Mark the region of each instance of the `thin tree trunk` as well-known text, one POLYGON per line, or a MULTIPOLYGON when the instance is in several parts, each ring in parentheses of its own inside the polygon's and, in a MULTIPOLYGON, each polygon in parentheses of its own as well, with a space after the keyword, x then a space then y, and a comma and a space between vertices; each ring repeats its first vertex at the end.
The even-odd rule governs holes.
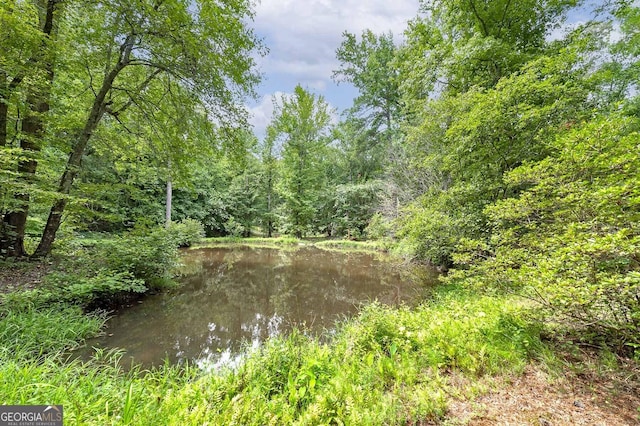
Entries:
POLYGON ((171 223, 172 203, 172 183, 171 176, 169 175, 167 180, 166 195, 166 204, 165 227, 168 229, 171 223))
POLYGON ((271 202, 272 198, 271 189, 271 183, 269 183, 269 191, 267 197, 267 212, 268 216, 267 223, 267 234, 268 238, 271 238, 273 233, 273 222, 271 216, 271 202))
POLYGON ((0 69, 0 147, 6 146, 7 142, 8 111, 9 94, 7 84, 7 73, 0 69))
POLYGON ((116 78, 128 64, 135 37, 130 34, 122 45, 120 59, 113 69, 106 75, 101 88, 94 100, 91 110, 84 127, 70 155, 64 172, 61 178, 58 189, 59 198, 51 208, 39 245, 33 255, 35 258, 47 256, 50 252, 62 219, 62 215, 66 206, 73 182, 81 168, 82 158, 92 135, 106 111, 107 105, 105 101, 111 89, 116 78))
MULTIPOLYGON (((8 108, 7 73, 0 69, 0 148, 6 146, 7 142, 8 108)), ((4 257, 5 255, 8 231, 4 216, 4 210, 0 204, 0 257, 4 257)), ((0 197, 4 198, 7 189, 3 187, 0 190, 0 197)))

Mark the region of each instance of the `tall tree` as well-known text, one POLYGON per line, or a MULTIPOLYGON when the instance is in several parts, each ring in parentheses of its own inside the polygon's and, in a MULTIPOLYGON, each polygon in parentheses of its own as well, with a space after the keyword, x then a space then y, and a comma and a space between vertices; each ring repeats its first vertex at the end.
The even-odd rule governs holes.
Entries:
POLYGON ((547 39, 550 30, 563 21, 566 10, 577 2, 572 1, 532 0, 517 2, 498 0, 483 2, 472 0, 433 0, 421 2, 424 16, 412 22, 407 32, 408 42, 398 53, 397 60, 402 82, 403 103, 407 109, 406 139, 402 146, 404 165, 393 174, 396 187, 404 189, 405 198, 392 200, 408 206, 400 216, 400 233, 411 253, 439 264, 451 263, 451 254, 462 237, 489 238, 491 232, 484 209, 491 202, 517 194, 522 188, 508 185, 502 175, 525 162, 539 160, 549 154, 548 140, 563 132, 575 121, 588 116, 593 107, 593 85, 588 76, 592 67, 584 53, 589 42, 577 33, 569 40, 554 43, 547 39))
POLYGON ((267 130, 270 132, 264 140, 259 152, 262 168, 261 175, 262 203, 263 205, 261 217, 261 221, 268 237, 272 237, 275 230, 277 201, 276 184, 278 177, 279 162, 275 150, 275 142, 278 130, 273 125, 267 130))
POLYGON ((322 96, 317 96, 297 85, 290 98, 283 96, 275 104, 274 118, 267 131, 267 135, 282 146, 282 176, 279 187, 281 196, 284 200, 289 228, 288 231, 301 238, 308 230, 312 222, 322 181, 321 163, 328 136, 331 117, 331 109, 322 96))
POLYGON ((350 116, 359 117, 364 126, 363 133, 367 130, 373 131, 372 137, 378 136, 383 140, 377 142, 389 145, 400 113, 400 95, 398 89, 397 73, 393 63, 396 51, 392 33, 377 35, 370 30, 365 30, 362 34, 360 41, 355 35, 348 32, 343 33, 343 41, 336 53, 337 58, 340 62, 340 68, 332 73, 335 81, 352 83, 359 90, 359 95, 355 98, 353 106, 349 111, 350 116))
MULTIPOLYGON (((43 256, 49 253, 75 180, 93 136, 106 115, 111 120, 121 121, 123 116, 133 110, 143 113, 147 120, 154 120, 153 114, 163 103, 177 96, 192 110, 204 110, 222 126, 243 120, 242 96, 251 92, 259 77, 253 70, 252 52, 259 47, 259 42, 246 24, 252 13, 250 2, 242 0, 226 1, 196 1, 177 0, 157 1, 150 0, 131 3, 126 1, 69 2, 64 21, 60 23, 60 38, 75 48, 61 48, 57 57, 71 82, 81 81, 86 90, 74 100, 77 106, 75 120, 56 123, 59 132, 66 134, 70 141, 68 160, 58 184, 57 198, 52 207, 39 245, 34 255, 43 256)), ((69 97, 58 87, 63 97, 69 97)))
POLYGON ((30 4, 36 16, 37 29, 29 29, 30 24, 20 21, 15 14, 21 9, 29 9, 26 5, 13 2, 3 5, 0 15, 2 21, 7 25, 5 38, 9 47, 9 53, 18 56, 17 60, 10 58, 4 58, 0 75, 0 147, 7 146, 7 132, 9 104, 14 92, 28 79, 23 116, 19 121, 20 131, 16 133, 19 148, 16 175, 18 179, 13 205, 0 219, 0 254, 12 257, 22 257, 26 255, 24 247, 24 237, 30 203, 29 185, 33 183, 37 167, 37 153, 40 151, 44 132, 44 116, 50 109, 50 92, 54 77, 55 46, 61 1, 57 0, 38 0, 30 4), (27 40, 25 44, 33 49, 27 60, 19 60, 20 53, 12 50, 25 30, 27 40), (37 41, 36 45, 29 45, 29 41, 37 41), (9 75, 12 67, 13 75, 9 75))
POLYGON ((407 44, 399 56, 404 59, 399 64, 402 89, 420 100, 431 94, 437 97, 441 93, 464 93, 473 86, 492 87, 502 78, 519 69, 522 65, 540 55, 548 46, 546 37, 552 29, 560 25, 566 17, 566 11, 577 4, 580 0, 525 0, 521 1, 503 0, 480 1, 476 0, 420 0, 420 10, 424 15, 411 22, 407 31, 407 44))

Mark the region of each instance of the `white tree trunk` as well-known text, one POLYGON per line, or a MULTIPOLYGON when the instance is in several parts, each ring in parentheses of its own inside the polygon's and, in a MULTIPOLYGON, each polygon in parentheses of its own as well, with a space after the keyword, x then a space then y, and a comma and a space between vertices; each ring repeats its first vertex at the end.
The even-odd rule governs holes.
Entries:
POLYGON ((166 201, 166 216, 165 227, 168 228, 171 222, 172 200, 172 181, 170 175, 167 180, 166 201))

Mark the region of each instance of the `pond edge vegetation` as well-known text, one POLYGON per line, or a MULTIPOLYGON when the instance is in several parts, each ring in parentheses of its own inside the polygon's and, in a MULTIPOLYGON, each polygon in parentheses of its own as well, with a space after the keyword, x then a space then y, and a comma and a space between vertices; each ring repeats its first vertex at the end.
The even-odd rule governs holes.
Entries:
POLYGON ((554 376, 590 367, 606 376, 625 368, 625 393, 640 395, 640 96, 640 6, 629 0, 603 2, 584 25, 565 26, 569 13, 585 3, 572 0, 419 1, 419 15, 407 25, 404 42, 396 45, 391 34, 344 34, 333 79, 352 84, 359 94, 336 126, 326 99, 297 84, 292 94, 273 97, 274 114, 262 142, 250 131, 242 105, 261 80, 253 59, 267 51, 249 26, 254 14, 251 1, 204 2, 197 15, 184 0, 83 2, 49 0, 0 2, 4 55, 0 75, 0 249, 4 288, 0 300, 0 398, 11 404, 63 404, 69 424, 456 424, 447 414, 453 400, 474 398, 534 365, 554 376), (206 235, 250 236, 258 226, 265 235, 288 235, 277 239, 209 240, 204 245, 244 243, 287 250, 307 244, 330 250, 382 250, 449 270, 431 299, 414 309, 368 305, 357 317, 343 323, 332 340, 324 343, 298 332, 268 341, 234 370, 205 372, 188 365, 126 371, 119 364, 122 353, 101 351, 88 362, 68 359, 68 351, 102 329, 107 310, 171 286, 180 251, 206 235), (32 271, 26 257, 44 262, 41 283, 17 292, 13 276, 32 271), (370 242, 299 240, 305 235, 375 240, 370 242), (166 204, 168 226, 160 229, 166 204))
MULTIPOLYGON (((178 366, 166 364, 146 371, 137 366, 128 371, 120 363, 122 352, 101 350, 89 361, 69 359, 68 351, 99 332, 106 318, 101 311, 88 312, 96 298, 128 292, 158 291, 169 283, 170 270, 146 270, 144 245, 165 241, 163 259, 169 261, 179 245, 197 247, 200 231, 191 223, 129 235, 120 239, 86 239, 81 243, 73 242, 77 257, 72 274, 79 274, 79 265, 95 262, 99 252, 104 257, 100 263, 113 268, 110 272, 85 270, 96 275, 74 285, 56 287, 57 273, 39 289, 3 295, 0 306, 0 392, 15 403, 41 401, 65 405, 65 419, 73 424, 253 424, 398 424, 445 421, 450 402, 475 398, 497 387, 501 377, 518 377, 532 362, 557 377, 568 366, 555 351, 559 348, 579 358, 582 346, 555 338, 550 346, 548 330, 530 314, 526 300, 509 294, 488 295, 455 283, 442 284, 431 298, 416 308, 391 308, 374 303, 364 308, 358 316, 339 324, 333 339, 323 343, 300 332, 270 340, 258 350, 252 350, 238 368, 205 372, 187 364, 178 366), (137 262, 107 263, 115 244, 140 256, 137 262), (65 291, 56 298, 50 295, 54 291, 65 291)), ((616 357, 606 348, 599 356, 613 369, 617 364, 616 357)), ((299 245, 299 240, 283 239, 277 243, 299 245)), ((177 257, 165 265, 176 265, 177 257)), ((231 240, 231 247, 243 240, 231 240)), ((247 240, 251 244, 265 240, 247 240)))

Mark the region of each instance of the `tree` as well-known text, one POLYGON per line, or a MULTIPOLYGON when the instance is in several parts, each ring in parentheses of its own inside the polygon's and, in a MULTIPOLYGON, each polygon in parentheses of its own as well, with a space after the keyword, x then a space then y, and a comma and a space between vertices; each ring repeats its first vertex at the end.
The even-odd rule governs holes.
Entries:
POLYGON ((618 112, 610 115, 606 112, 586 122, 580 123, 549 143, 554 147, 553 154, 540 161, 525 164, 506 174, 505 179, 511 185, 528 187, 517 197, 502 199, 486 209, 496 233, 489 243, 467 240, 459 248, 456 258, 459 265, 469 268, 454 274, 482 287, 491 286, 522 295, 535 303, 535 315, 555 323, 567 322, 579 330, 579 334, 600 342, 604 341, 621 353, 638 353, 640 341, 637 331, 640 326, 640 264, 638 260, 640 229, 637 218, 640 199, 640 159, 636 152, 640 127, 637 117, 626 117, 618 112))
POLYGON ((37 154, 41 148, 41 142, 44 132, 44 115, 50 110, 49 97, 54 75, 55 47, 60 6, 58 0, 40 0, 29 4, 11 2, 4 4, 0 10, 0 22, 6 25, 7 33, 3 36, 9 48, 7 57, 3 58, 0 70, 0 147, 7 146, 7 127, 9 123, 9 109, 11 101, 15 99, 15 94, 27 80, 22 108, 24 117, 16 121, 16 129, 20 124, 20 131, 16 131, 14 136, 19 140, 16 170, 16 191, 13 196, 14 200, 8 211, 0 216, 0 255, 15 257, 25 257, 24 241, 30 198, 28 187, 33 182, 37 167, 37 154), (19 47, 27 47, 27 58, 21 58, 22 52, 14 50, 19 47), (22 12, 28 17, 22 22, 18 16, 22 12))
POLYGON ((322 181, 322 171, 321 167, 324 149, 327 142, 331 113, 329 105, 325 102, 323 97, 312 94, 298 85, 290 98, 283 96, 278 100, 274 100, 274 118, 267 131, 268 138, 282 146, 282 175, 279 186, 279 192, 284 201, 289 231, 297 237, 304 236, 312 222, 322 181))
POLYGON ((521 66, 544 52, 548 45, 546 38, 550 31, 564 20, 567 9, 577 4, 579 0, 526 0, 522 1, 502 0, 483 1, 473 0, 422 0, 420 9, 424 16, 411 22, 407 31, 408 42, 399 54, 402 59, 398 65, 402 91, 423 100, 432 93, 435 97, 442 92, 453 94, 465 92, 474 86, 491 88, 501 79, 518 70, 521 66))
POLYGON ((402 78, 403 103, 408 108, 404 144, 398 145, 403 164, 393 175, 395 187, 404 196, 395 203, 406 206, 398 218, 399 234, 409 253, 438 264, 450 264, 457 244, 465 237, 490 239, 491 231, 484 208, 497 200, 518 194, 524 188, 507 184, 503 179, 504 174, 524 163, 539 160, 550 154, 549 141, 572 126, 575 121, 589 116, 596 105, 593 95, 595 87, 591 74, 594 66, 586 52, 593 47, 589 35, 578 29, 566 40, 552 42, 544 39, 549 30, 563 19, 563 13, 573 2, 536 1, 514 2, 498 0, 490 2, 443 0, 422 3, 426 17, 413 21, 408 32, 408 44, 398 52, 397 60, 402 78))
MULTIPOLYGON (((621 39, 613 44, 610 50, 613 59, 604 66, 605 83, 609 90, 613 89, 618 96, 608 100, 619 101, 625 98, 628 102, 627 109, 633 111, 636 115, 640 115, 640 96, 637 95, 640 84, 640 7, 620 0, 618 7, 612 12, 619 22, 622 35, 621 39), (631 93, 635 93, 634 99, 629 99, 631 93)), ((610 103, 615 105, 615 101, 610 103)))
POLYGON ((393 65, 396 49, 391 33, 376 36, 371 30, 364 30, 360 42, 355 35, 348 32, 343 33, 343 41, 336 53, 337 58, 340 62, 340 68, 332 73, 335 81, 352 83, 359 91, 359 95, 354 99, 354 104, 347 114, 361 119, 363 133, 368 129, 372 131, 369 138, 380 138, 377 143, 389 147, 394 129, 397 125, 401 109, 396 68, 393 65))
POLYGON ((272 237, 275 230, 276 217, 277 198, 276 185, 279 175, 279 164, 275 150, 275 140, 278 136, 276 127, 271 126, 267 129, 269 133, 263 142, 260 148, 261 172, 261 188, 262 198, 261 221, 268 237, 272 237))
MULTIPOLYGON (((56 134, 64 136, 70 153, 57 187, 57 195, 34 257, 47 255, 55 238, 76 177, 82 169, 83 160, 102 121, 112 121, 124 126, 133 117, 142 117, 146 123, 158 123, 162 118, 162 106, 168 103, 183 105, 182 114, 201 114, 216 121, 221 128, 243 122, 242 96, 250 93, 260 77, 253 71, 252 53, 261 45, 245 22, 252 17, 251 3, 245 0, 188 2, 183 0, 153 1, 132 2, 125 1, 69 2, 59 26, 59 37, 65 43, 57 52, 57 65, 61 71, 52 82, 59 107, 66 103, 69 111, 58 110, 58 121, 53 124, 56 134), (73 89, 79 89, 72 105, 68 101, 73 89)), ((180 146, 182 136, 195 130, 187 126, 180 133, 172 147, 180 146)))

